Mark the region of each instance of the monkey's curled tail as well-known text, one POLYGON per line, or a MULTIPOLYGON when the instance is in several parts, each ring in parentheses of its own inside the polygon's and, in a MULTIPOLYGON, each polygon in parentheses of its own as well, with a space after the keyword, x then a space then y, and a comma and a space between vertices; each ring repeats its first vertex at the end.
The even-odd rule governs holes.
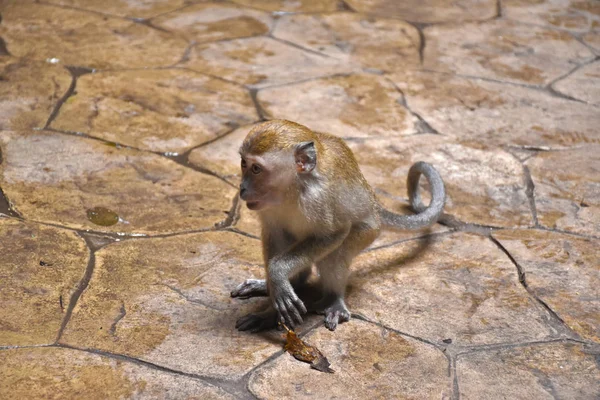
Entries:
POLYGON ((445 200, 445 188, 441 177, 435 168, 431 165, 425 162, 417 162, 409 170, 407 181, 409 199, 412 209, 418 214, 410 215, 399 215, 387 210, 380 206, 379 214, 383 225, 391 228, 412 230, 429 226, 437 222, 443 211, 445 200), (430 184, 432 198, 430 204, 426 207, 422 202, 419 190, 419 182, 421 175, 424 175, 430 184))

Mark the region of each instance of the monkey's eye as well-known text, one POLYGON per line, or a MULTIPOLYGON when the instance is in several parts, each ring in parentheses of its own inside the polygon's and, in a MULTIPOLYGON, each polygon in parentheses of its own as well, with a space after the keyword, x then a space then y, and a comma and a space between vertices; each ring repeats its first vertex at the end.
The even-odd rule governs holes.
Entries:
POLYGON ((253 164, 251 170, 253 174, 259 174, 262 170, 262 169, 259 165, 255 164, 253 164))
POLYGON ((242 159, 241 162, 241 168, 244 169, 246 168, 247 164, 246 165, 246 160, 242 159))

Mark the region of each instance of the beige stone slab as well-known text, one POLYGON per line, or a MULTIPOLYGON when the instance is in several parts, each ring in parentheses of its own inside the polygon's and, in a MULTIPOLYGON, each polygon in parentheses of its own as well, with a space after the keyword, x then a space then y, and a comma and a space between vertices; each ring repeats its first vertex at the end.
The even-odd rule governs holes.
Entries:
POLYGON ((450 338, 455 345, 477 345, 547 339, 555 334, 548 324, 548 314, 526 291, 519 283, 516 268, 505 254, 488 239, 474 234, 457 233, 434 238, 409 242, 360 255, 356 260, 351 277, 347 304, 352 312, 358 313, 392 328, 438 343, 450 338))
POLYGON ((452 72, 465 75, 495 79, 503 81, 536 85, 544 85, 572 70, 575 65, 594 58, 592 52, 567 32, 554 30, 536 26, 522 24, 508 20, 495 20, 483 23, 432 26, 424 30, 426 41, 424 67, 432 70, 452 72))
MULTIPOLYGON (((349 144, 358 159, 361 169, 367 180, 378 191, 402 199, 407 198, 406 179, 409 169, 416 161, 425 161, 431 163, 439 172, 444 181, 447 193, 445 211, 462 221, 484 225, 513 227, 514 226, 529 226, 533 223, 529 203, 526 194, 526 185, 521 164, 518 160, 508 153, 500 149, 490 150, 480 149, 473 146, 458 144, 438 135, 416 135, 391 143, 387 140, 367 140, 363 142, 353 142, 349 144)), ((402 212, 405 208, 405 204, 394 202, 387 205, 394 211, 402 212)))
MULTIPOLYGON (((596 62, 583 67, 565 79, 560 81, 553 85, 554 88, 560 92, 588 103, 600 106, 600 62, 596 62)), ((597 132, 597 123, 600 123, 600 112, 596 109, 599 116, 598 116, 596 121, 591 121, 597 132)))
POLYGON ((269 32, 273 22, 268 13, 241 7, 232 4, 216 2, 202 2, 159 17, 152 20, 153 24, 172 32, 176 32, 188 39, 199 43, 204 42, 237 38, 263 35, 269 32))
POLYGON ((263 278, 261 248, 256 240, 231 232, 211 232, 166 238, 129 240, 103 248, 96 255, 96 266, 88 289, 84 292, 61 341, 71 345, 94 348, 132 356, 177 370, 227 379, 237 379, 282 348, 281 333, 273 332, 255 335, 236 331, 235 320, 248 313, 263 308, 268 299, 257 299, 242 301, 230 298, 230 291, 247 278, 263 278))
POLYGON ((511 399, 518 400, 541 399, 573 399, 590 400, 597 399, 600 395, 598 383, 600 379, 600 371, 597 364, 598 350, 580 344, 562 343, 553 343, 474 353, 460 356, 457 362, 457 370, 461 399, 511 399))
POLYGON ((422 1, 412 0, 399 2, 394 0, 348 0, 347 3, 354 9, 360 12, 364 13, 397 18, 408 21, 422 23, 436 23, 453 22, 486 20, 492 18, 497 15, 497 9, 496 2, 492 0, 485 0, 481 1, 473 0, 461 0, 457 1, 443 0, 428 0, 422 1))
POLYGON ((254 372, 250 379, 249 388, 260 399, 281 399, 285 398, 304 399, 312 398, 327 399, 341 399, 388 398, 401 399, 424 398, 450 398, 451 390, 451 380, 448 374, 448 361, 440 351, 429 345, 362 321, 353 320, 338 327, 334 333, 321 328, 309 334, 303 339, 323 352, 331 363, 335 373, 329 374, 316 371, 307 364, 298 361, 286 353, 254 372))
POLYGON ((263 87, 283 84, 354 71, 355 67, 336 59, 308 52, 266 37, 240 39, 218 43, 210 43, 194 47, 187 61, 183 65, 192 69, 214 75, 252 87, 263 87))
POLYGON ((149 234, 168 233, 212 228, 215 224, 224 220, 237 190, 215 177, 194 171, 158 155, 109 146, 98 141, 49 132, 2 134, 0 142, 4 161, 0 166, 0 184, 4 192, 21 214, 28 219, 53 223, 79 229, 124 233, 149 234), (111 226, 96 225, 88 219, 87 212, 96 207, 104 207, 118 214, 119 222, 111 226))
POLYGON ((507 0, 502 2, 502 6, 503 16, 510 19, 529 23, 543 25, 554 28, 564 29, 575 32, 585 32, 591 29, 600 27, 600 8, 594 0, 507 0))
POLYGON ((536 157, 529 159, 526 163, 530 170, 535 189, 535 198, 539 223, 547 227, 598 236, 600 229, 600 144, 587 144, 582 147, 558 152, 539 153, 536 157))
POLYGON ((418 131, 418 119, 409 112, 401 103, 402 95, 389 81, 379 75, 360 74, 325 78, 287 86, 261 90, 258 95, 259 102, 271 117, 291 120, 307 126, 312 130, 328 132, 341 137, 396 137, 413 134, 418 131))
POLYGON ((151 18, 162 14, 171 12, 192 3, 192 0, 107 0, 100 2, 96 0, 51 0, 49 3, 72 7, 124 17, 135 18, 151 18))
POLYGON ((86 133, 92 136, 151 151, 180 153, 194 146, 218 137, 234 127, 254 122, 258 119, 254 105, 247 90, 236 85, 192 71, 180 69, 132 71, 114 72, 110 71, 84 75, 77 80, 76 94, 70 97, 62 107, 58 116, 51 126, 56 129, 86 133))
POLYGON ((419 57, 420 39, 418 30, 413 26, 401 20, 367 16, 362 14, 350 13, 332 13, 330 14, 308 14, 286 15, 281 17, 273 34, 274 36, 345 61, 355 63, 365 68, 372 68, 387 71, 413 67, 419 64, 419 57))
POLYGON ((562 318, 570 328, 586 339, 600 341, 600 241, 551 232, 525 230, 527 231, 499 231, 493 234, 511 254, 522 268, 529 288, 562 318))
POLYGON ((0 35, 4 40, 9 51, 13 56, 41 60, 50 59, 62 65, 72 65, 100 69, 158 67, 171 65, 180 60, 187 46, 186 41, 172 34, 119 18, 106 17, 99 14, 44 4, 13 3, 3 8, 0 35))
POLYGON ((6 57, 0 57, 0 129, 5 130, 30 129, 44 126, 54 107, 62 96, 66 93, 71 83, 71 77, 68 71, 62 67, 44 62, 35 62, 6 57))
POLYGON ((193 399, 234 399, 231 395, 222 390, 197 379, 153 369, 129 362, 118 361, 107 357, 76 350, 57 348, 27 348, 0 351, 0 374, 3 378, 0 384, 0 397, 7 399, 57 399, 74 398, 97 399, 151 398, 160 399, 178 398, 193 399))
MULTIPOLYGON (((406 95, 408 106, 415 112, 422 116, 429 125, 439 132, 465 142, 485 148, 492 148, 498 146, 528 146, 559 149, 594 142, 600 142, 600 131, 596 128, 600 123, 600 115, 598 108, 554 96, 547 92, 513 85, 496 83, 478 79, 466 79, 447 74, 414 71, 394 74, 390 77, 406 95)), ((578 93, 594 95, 593 77, 581 76, 587 78, 586 85, 575 88, 575 81, 570 81, 565 84, 578 93)))
POLYGON ((596 50, 596 55, 600 55, 600 29, 599 31, 595 31, 586 33, 587 34, 582 35, 582 38, 585 43, 591 47, 596 50))
POLYGON ((22 222, 0 217, 0 296, 0 346, 20 346, 52 343, 56 338, 71 297, 84 273, 88 263, 89 252, 83 240, 73 232, 46 226, 22 222))
POLYGON ((335 0, 232 0, 236 3, 250 7, 275 12, 308 12, 312 13, 336 11, 339 7, 339 1, 335 0))

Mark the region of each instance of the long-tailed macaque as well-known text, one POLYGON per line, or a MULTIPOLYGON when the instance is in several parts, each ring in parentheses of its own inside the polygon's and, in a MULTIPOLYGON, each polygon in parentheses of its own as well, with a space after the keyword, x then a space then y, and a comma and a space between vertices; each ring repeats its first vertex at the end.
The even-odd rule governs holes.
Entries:
POLYGON ((242 176, 240 195, 249 209, 257 211, 261 221, 263 254, 267 280, 248 279, 231 292, 231 297, 246 298, 257 296, 269 296, 273 306, 263 312, 247 315, 237 320, 236 329, 257 331, 274 327, 278 320, 292 327, 303 322, 301 315, 308 311, 295 292, 293 287, 307 280, 315 264, 324 296, 311 309, 325 314, 325 327, 334 331, 338 324, 350 320, 350 313, 344 302, 344 297, 350 265, 353 258, 376 239, 382 226, 398 229, 415 229, 429 226, 437 221, 443 210, 445 199, 445 189, 441 177, 431 165, 423 162, 415 163, 408 172, 408 194, 414 215, 399 215, 384 209, 378 202, 372 189, 365 179, 352 152, 343 140, 330 134, 315 132, 301 125, 286 120, 273 120, 256 125, 248 134, 240 148, 242 176), (428 179, 431 190, 430 206, 424 207, 419 194, 419 180, 422 173, 428 179))

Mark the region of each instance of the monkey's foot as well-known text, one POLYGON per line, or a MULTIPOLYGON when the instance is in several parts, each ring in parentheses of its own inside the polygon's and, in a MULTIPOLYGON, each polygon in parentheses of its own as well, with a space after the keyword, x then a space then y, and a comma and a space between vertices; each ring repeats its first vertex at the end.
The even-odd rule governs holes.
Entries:
POLYGON ((334 331, 337 327, 339 323, 346 322, 350 320, 351 315, 344 302, 342 298, 338 298, 332 305, 326 308, 324 312, 325 314, 325 325, 329 330, 334 331))
POLYGON ((235 298, 246 299, 253 297, 263 297, 268 295, 267 288, 267 282, 263 279, 248 279, 236 287, 231 293, 231 297, 235 298))
POLYGON ((243 331, 249 331, 253 333, 274 328, 277 326, 277 315, 276 310, 270 309, 265 311, 258 313, 249 314, 238 319, 235 326, 238 330, 243 331))

